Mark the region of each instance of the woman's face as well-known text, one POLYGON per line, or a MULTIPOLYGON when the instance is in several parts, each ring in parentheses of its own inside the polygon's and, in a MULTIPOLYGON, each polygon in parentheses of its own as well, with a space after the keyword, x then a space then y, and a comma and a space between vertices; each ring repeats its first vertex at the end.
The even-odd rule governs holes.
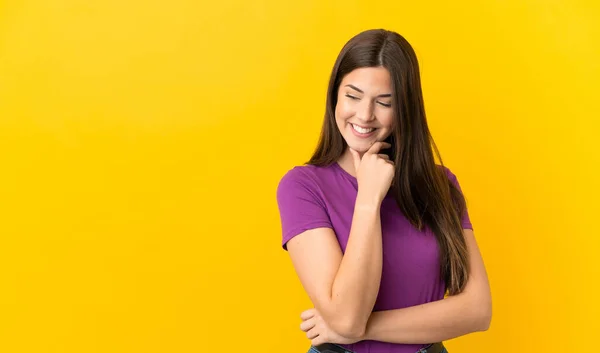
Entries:
POLYGON ((338 128, 349 147, 361 153, 366 152, 374 142, 384 140, 391 134, 394 121, 394 110, 392 106, 392 88, 390 75, 387 69, 382 67, 367 67, 355 69, 344 77, 338 90, 338 98, 335 110, 335 117, 338 128))

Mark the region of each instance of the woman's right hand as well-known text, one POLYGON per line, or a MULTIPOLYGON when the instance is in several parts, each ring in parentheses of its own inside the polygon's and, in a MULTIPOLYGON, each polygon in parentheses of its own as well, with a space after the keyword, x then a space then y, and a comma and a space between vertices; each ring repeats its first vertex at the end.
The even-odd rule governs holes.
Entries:
POLYGON ((349 147, 352 156, 355 169, 355 173, 358 183, 358 194, 368 202, 376 202, 380 204, 385 197, 392 183, 395 171, 394 163, 389 159, 388 155, 379 152, 383 149, 392 147, 390 143, 380 141, 374 143, 363 155, 361 159, 360 153, 349 147))

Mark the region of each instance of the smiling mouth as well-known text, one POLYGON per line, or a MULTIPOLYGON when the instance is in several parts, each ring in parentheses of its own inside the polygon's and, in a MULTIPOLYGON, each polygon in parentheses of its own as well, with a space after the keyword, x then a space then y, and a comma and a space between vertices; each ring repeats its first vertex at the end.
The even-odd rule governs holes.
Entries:
POLYGON ((352 128, 357 132, 361 134, 367 134, 372 132, 376 130, 376 128, 364 128, 354 124, 351 124, 352 128))

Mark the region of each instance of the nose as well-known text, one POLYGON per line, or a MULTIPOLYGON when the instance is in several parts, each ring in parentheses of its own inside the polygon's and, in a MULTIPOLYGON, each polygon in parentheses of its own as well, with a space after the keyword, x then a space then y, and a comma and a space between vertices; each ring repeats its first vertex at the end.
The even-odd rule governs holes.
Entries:
POLYGON ((356 116, 359 120, 366 122, 369 122, 375 119, 374 112, 374 105, 366 99, 357 107, 356 116))

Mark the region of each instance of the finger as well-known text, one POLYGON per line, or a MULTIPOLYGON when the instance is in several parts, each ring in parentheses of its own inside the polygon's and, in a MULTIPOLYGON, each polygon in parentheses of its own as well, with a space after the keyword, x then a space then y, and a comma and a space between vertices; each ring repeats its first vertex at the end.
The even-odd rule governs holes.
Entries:
POLYGON ((379 157, 385 160, 390 160, 390 157, 386 154, 378 154, 379 157))
POLYGON ((349 147, 349 149, 353 159, 353 163, 354 165, 355 171, 357 171, 359 167, 361 159, 359 152, 349 147))
POLYGON ((366 153, 372 154, 376 154, 380 152, 379 151, 383 149, 390 148, 391 146, 391 144, 386 142, 378 141, 373 144, 366 153))
POLYGON ((326 340, 319 335, 315 339, 311 340, 311 345, 315 347, 325 343, 327 343, 326 340))
POLYGON ((300 329, 305 332, 312 329, 316 324, 316 320, 314 317, 310 319, 302 322, 300 325, 300 329))
POLYGON ((302 320, 307 320, 311 318, 315 315, 315 309, 313 308, 306 310, 303 312, 302 312, 300 316, 302 320))
POLYGON ((319 335, 316 329, 313 328, 306 333, 306 337, 311 340, 319 336, 319 335))

